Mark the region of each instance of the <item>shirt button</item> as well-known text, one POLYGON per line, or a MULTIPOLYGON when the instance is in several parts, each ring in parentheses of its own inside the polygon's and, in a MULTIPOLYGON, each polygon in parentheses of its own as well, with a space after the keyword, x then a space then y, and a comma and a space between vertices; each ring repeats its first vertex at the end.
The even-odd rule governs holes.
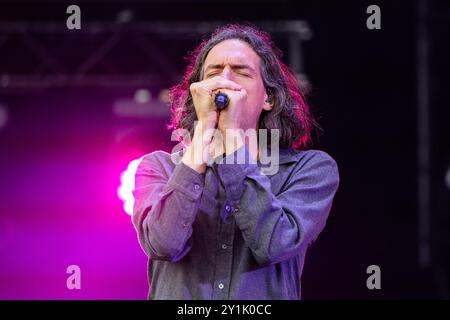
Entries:
POLYGON ((230 205, 226 205, 225 208, 226 211, 229 212, 231 211, 231 209, 230 205))
POLYGON ((240 209, 236 208, 235 207, 234 212, 238 212, 239 210, 240 209))
POLYGON ((198 184, 194 184, 194 188, 195 190, 199 190, 200 189, 200 185, 198 184))
POLYGON ((221 282, 218 286, 218 288, 222 290, 224 287, 224 286, 221 282))
POLYGON ((184 222, 183 224, 183 228, 187 228, 189 225, 189 223, 188 222, 184 222))
POLYGON ((222 249, 227 249, 227 245, 226 244, 222 244, 222 249))

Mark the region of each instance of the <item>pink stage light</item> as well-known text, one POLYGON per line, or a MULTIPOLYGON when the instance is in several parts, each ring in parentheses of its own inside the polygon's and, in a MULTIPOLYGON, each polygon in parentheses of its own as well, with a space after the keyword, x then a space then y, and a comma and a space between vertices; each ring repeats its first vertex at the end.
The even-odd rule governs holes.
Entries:
POLYGON ((120 177, 121 183, 117 190, 117 194, 119 198, 123 201, 123 208, 125 212, 131 216, 133 208, 134 202, 134 197, 132 193, 135 187, 135 174, 138 166, 142 159, 142 157, 131 161, 128 165, 127 169, 122 173, 120 177))

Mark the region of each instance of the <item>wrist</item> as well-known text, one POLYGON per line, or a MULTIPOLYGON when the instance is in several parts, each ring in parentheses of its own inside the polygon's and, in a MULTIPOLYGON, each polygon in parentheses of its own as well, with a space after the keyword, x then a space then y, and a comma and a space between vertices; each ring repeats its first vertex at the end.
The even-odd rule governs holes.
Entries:
POLYGON ((195 122, 194 134, 191 141, 184 154, 182 158, 182 162, 193 169, 200 173, 204 173, 206 170, 206 165, 208 158, 209 145, 210 145, 212 138, 214 134, 215 126, 213 121, 200 120, 195 122))
POLYGON ((225 133, 225 140, 224 144, 225 148, 225 154, 228 155, 233 153, 245 144, 244 138, 241 133, 241 130, 231 129, 227 129, 225 133))
POLYGON ((227 135, 225 138, 225 144, 224 142, 226 156, 230 155, 238 150, 243 147, 246 147, 249 154, 249 161, 257 161, 258 157, 258 140, 255 132, 248 132, 246 133, 242 130, 227 130, 227 135))
POLYGON ((206 170, 206 165, 203 160, 202 153, 204 152, 200 151, 199 146, 194 144, 194 140, 191 143, 186 149, 185 153, 183 154, 182 161, 185 165, 196 171, 201 174, 205 172, 206 170))
POLYGON ((200 124, 203 129, 207 129, 216 128, 217 126, 217 116, 211 116, 207 117, 199 118, 196 122, 198 126, 200 124))

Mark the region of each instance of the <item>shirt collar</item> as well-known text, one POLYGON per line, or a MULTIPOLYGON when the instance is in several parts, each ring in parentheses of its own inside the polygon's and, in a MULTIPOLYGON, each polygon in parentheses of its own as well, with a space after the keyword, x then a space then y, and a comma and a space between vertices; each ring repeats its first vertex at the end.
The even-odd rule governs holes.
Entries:
MULTIPOLYGON (((296 150, 290 147, 288 148, 280 148, 279 151, 279 162, 280 164, 284 164, 292 162, 297 162, 301 153, 301 151, 296 150)), ((264 150, 264 153, 270 158, 271 156, 271 148, 264 150)))
MULTIPOLYGON (((290 147, 288 148, 279 148, 279 164, 286 164, 292 162, 297 162, 302 151, 296 150, 290 147)), ((264 153, 266 157, 271 158, 271 149, 266 147, 265 148, 264 153)), ((175 153, 176 155, 178 152, 178 156, 181 160, 181 158, 185 151, 185 147, 183 149, 175 153)), ((267 164, 267 161, 263 162, 267 164)), ((260 160, 257 161, 260 163, 260 160)))

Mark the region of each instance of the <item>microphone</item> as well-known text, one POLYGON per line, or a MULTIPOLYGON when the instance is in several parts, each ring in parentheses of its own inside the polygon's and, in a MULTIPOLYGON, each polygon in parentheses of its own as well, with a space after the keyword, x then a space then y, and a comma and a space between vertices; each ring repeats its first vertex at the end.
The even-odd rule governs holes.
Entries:
POLYGON ((228 106, 229 101, 229 97, 225 93, 221 93, 220 90, 215 96, 214 103, 215 101, 215 104, 220 111, 224 109, 228 106))

